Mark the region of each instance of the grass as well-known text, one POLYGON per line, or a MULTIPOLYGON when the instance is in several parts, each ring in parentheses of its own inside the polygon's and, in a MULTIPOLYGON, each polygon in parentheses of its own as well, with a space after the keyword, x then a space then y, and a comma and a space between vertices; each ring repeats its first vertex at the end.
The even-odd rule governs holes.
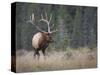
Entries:
POLYGON ((16 66, 16 71, 19 72, 26 72, 45 71, 57 70, 61 70, 76 69, 90 68, 94 68, 97 67, 97 51, 96 49, 92 50, 91 50, 87 48, 80 48, 76 50, 68 48, 66 51, 59 51, 55 50, 57 51, 54 50, 50 52, 48 52, 47 56, 46 54, 46 59, 44 59, 44 58, 41 52, 40 55, 41 55, 39 60, 35 59, 34 59, 33 55, 33 51, 28 52, 24 50, 18 51, 17 51, 16 66))

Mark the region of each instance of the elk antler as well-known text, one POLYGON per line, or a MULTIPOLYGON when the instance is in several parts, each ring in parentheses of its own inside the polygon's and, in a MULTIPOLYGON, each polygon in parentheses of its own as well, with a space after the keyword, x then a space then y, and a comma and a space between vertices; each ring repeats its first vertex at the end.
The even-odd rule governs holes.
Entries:
POLYGON ((41 13, 41 20, 40 18, 39 22, 42 21, 46 22, 48 26, 48 32, 51 33, 50 28, 50 22, 52 18, 52 14, 51 13, 50 17, 48 21, 47 13, 45 13, 46 18, 45 19, 41 13))
MULTIPOLYGON (((46 16, 48 16, 46 12, 45 15, 45 19, 41 13, 41 20, 40 18, 39 22, 42 21, 47 23, 48 29, 48 33, 53 33, 57 31, 59 30, 49 31, 51 30, 50 27, 50 22, 52 18, 52 14, 50 14, 50 17, 48 21, 48 17, 46 16)), ((44 31, 37 26, 35 24, 35 19, 34 14, 33 12, 31 17, 30 15, 30 20, 28 22, 35 26, 38 30, 42 32, 47 32, 45 31, 44 31)), ((51 26, 54 27, 54 24, 51 26)))
POLYGON ((42 32, 46 32, 42 30, 42 29, 35 25, 35 19, 34 14, 33 12, 31 17, 30 15, 30 20, 26 22, 28 22, 35 26, 37 29, 38 30, 42 32))

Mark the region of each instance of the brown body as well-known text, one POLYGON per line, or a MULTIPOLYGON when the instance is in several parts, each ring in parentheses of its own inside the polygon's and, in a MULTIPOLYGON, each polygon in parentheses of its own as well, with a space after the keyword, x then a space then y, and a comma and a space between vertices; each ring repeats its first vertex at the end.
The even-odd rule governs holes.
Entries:
POLYGON ((34 47, 35 51, 34 56, 38 55, 38 58, 40 56, 39 51, 40 51, 40 49, 45 57, 45 51, 48 46, 50 42, 52 42, 51 34, 47 32, 39 32, 35 34, 32 39, 32 46, 34 47))

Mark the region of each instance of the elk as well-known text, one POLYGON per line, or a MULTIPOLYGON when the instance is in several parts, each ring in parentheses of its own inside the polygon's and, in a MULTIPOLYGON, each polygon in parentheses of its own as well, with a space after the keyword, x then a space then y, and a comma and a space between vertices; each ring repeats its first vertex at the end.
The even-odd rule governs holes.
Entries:
MULTIPOLYGON (((45 19, 41 13, 41 19, 37 22, 41 22, 41 21, 46 23, 47 25, 48 31, 45 31, 40 28, 39 27, 35 25, 35 21, 34 12, 31 17, 30 15, 30 20, 27 22, 29 22, 36 27, 37 31, 38 30, 40 31, 35 34, 34 35, 32 39, 32 45, 35 51, 34 53, 34 57, 36 57, 37 54, 39 60, 40 55, 39 51, 41 50, 45 58, 45 51, 49 44, 49 43, 53 42, 52 38, 51 34, 52 36, 52 33, 56 32, 58 30, 51 31, 50 26, 50 22, 52 18, 52 14, 51 14, 49 19, 48 20, 47 13, 45 13, 45 19)), ((53 25, 54 27, 54 24, 53 25)))

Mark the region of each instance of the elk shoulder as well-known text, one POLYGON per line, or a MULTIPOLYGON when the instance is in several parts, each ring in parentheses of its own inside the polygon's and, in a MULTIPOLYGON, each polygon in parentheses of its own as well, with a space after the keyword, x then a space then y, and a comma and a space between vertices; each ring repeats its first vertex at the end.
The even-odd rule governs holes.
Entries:
POLYGON ((42 37, 42 33, 40 32, 39 32, 35 34, 32 39, 32 44, 35 49, 39 48, 39 42, 42 37))

